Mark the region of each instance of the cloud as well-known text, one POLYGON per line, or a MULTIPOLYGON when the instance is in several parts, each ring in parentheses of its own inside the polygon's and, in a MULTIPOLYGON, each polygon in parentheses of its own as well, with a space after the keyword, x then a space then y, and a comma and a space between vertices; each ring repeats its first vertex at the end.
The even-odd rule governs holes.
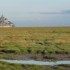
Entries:
POLYGON ((64 14, 70 14, 70 10, 65 10, 61 12, 64 14))
POLYGON ((54 14, 70 14, 70 10, 62 10, 64 11, 56 12, 31 12, 31 14, 51 14, 49 15, 54 14))
POLYGON ((60 12, 39 12, 39 14, 60 14, 60 12))
POLYGON ((62 14, 59 12, 32 12, 29 14, 62 14))

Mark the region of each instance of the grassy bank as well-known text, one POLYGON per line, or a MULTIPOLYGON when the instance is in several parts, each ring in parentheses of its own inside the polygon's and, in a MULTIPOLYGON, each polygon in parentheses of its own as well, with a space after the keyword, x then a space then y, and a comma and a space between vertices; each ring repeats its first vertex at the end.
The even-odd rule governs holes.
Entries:
MULTIPOLYGON (((62 54, 62 55, 64 54, 69 55, 70 53, 70 27, 42 27, 44 28, 40 27, 36 28, 37 27, 33 28, 30 28, 26 27, 28 28, 20 27, 20 28, 18 27, 16 28, 0 28, 0 55, 5 54, 40 54, 49 56, 47 55, 52 54, 58 54, 56 55, 62 54)), ((1 55, 0 57, 1 59, 1 55)))

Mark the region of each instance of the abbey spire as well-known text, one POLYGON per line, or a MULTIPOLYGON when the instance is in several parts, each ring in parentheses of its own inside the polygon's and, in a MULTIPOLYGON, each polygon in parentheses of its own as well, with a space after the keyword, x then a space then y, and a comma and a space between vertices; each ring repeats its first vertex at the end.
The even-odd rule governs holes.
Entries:
POLYGON ((2 16, 0 18, 0 27, 13 27, 15 25, 13 23, 3 16, 3 13, 2 16))

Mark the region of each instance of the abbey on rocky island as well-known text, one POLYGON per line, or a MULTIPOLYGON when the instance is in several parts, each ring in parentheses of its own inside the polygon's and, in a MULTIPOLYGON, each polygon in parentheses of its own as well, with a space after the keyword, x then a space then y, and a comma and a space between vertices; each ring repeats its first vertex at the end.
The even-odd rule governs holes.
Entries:
POLYGON ((2 15, 0 18, 0 27, 14 27, 15 25, 10 21, 2 15))

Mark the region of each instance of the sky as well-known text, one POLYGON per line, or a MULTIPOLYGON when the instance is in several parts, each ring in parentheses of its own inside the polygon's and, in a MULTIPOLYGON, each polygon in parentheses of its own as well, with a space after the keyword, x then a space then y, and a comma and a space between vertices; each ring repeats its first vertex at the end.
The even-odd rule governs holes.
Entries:
POLYGON ((11 21, 17 26, 27 27, 31 26, 29 27, 36 26, 70 26, 70 0, 0 0, 0 15, 2 15, 2 14, 11 21))

